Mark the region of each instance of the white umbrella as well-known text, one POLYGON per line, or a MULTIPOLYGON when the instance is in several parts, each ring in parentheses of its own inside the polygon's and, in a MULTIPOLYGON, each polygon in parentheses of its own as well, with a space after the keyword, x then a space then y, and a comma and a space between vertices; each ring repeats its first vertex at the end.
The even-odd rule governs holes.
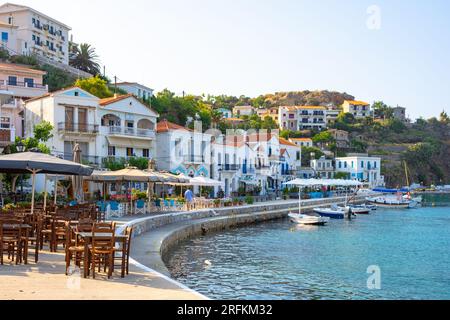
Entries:
POLYGON ((212 179, 205 177, 197 177, 195 178, 190 179, 188 184, 194 186, 206 186, 210 187, 221 186, 223 187, 224 186, 224 182, 212 179))

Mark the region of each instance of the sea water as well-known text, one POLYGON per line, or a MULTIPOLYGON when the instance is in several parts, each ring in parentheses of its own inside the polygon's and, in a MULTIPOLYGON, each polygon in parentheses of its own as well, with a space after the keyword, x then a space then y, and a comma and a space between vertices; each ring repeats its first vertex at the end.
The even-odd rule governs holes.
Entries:
POLYGON ((210 234, 183 242, 171 251, 167 264, 174 278, 191 288, 213 299, 282 299, 286 300, 309 299, 450 299, 450 208, 423 208, 407 210, 377 210, 366 216, 362 215, 351 221, 333 220, 325 227, 306 227, 291 224, 288 220, 281 220, 210 234))

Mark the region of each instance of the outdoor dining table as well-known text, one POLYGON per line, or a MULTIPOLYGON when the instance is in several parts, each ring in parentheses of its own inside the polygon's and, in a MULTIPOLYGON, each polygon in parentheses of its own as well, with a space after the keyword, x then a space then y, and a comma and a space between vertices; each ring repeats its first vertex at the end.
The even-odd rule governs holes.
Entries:
POLYGON ((24 259, 24 264, 27 265, 28 263, 28 245, 29 231, 33 228, 29 225, 25 224, 4 224, 2 229, 11 230, 15 230, 19 229, 22 233, 21 236, 26 238, 25 243, 23 255, 24 259))
MULTIPOLYGON (((89 266, 88 260, 89 252, 89 246, 92 240, 93 234, 92 232, 82 232, 74 231, 75 235, 83 239, 84 241, 84 278, 87 278, 88 274, 89 266)), ((127 244, 127 235, 115 235, 114 237, 117 242, 121 242, 124 249, 127 244)), ((125 277, 125 261, 126 257, 125 254, 122 254, 122 259, 121 278, 125 277)), ((96 237, 98 237, 107 239, 111 237, 111 233, 96 233, 96 237)))

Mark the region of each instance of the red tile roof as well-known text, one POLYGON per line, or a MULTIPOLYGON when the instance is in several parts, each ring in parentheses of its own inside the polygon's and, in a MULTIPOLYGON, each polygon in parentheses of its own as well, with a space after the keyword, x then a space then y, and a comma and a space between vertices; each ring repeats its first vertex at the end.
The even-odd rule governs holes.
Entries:
POLYGON ((102 106, 104 106, 120 101, 128 98, 133 97, 133 94, 128 94, 124 95, 116 95, 112 97, 108 98, 101 99, 99 104, 102 106))
POLYGON ((165 119, 164 119, 157 124, 157 133, 162 133, 176 130, 191 131, 193 131, 190 129, 177 124, 173 123, 170 122, 165 119))

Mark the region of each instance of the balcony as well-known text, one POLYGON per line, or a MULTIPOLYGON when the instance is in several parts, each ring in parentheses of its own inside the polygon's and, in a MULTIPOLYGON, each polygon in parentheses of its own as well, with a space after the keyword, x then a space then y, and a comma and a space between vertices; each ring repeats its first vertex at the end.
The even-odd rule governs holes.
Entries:
POLYGON ((139 138, 146 139, 155 139, 156 135, 154 130, 146 129, 140 129, 124 127, 113 126, 109 126, 109 135, 114 136, 122 136, 139 138))
POLYGON ((200 155, 201 156, 193 155, 186 155, 182 157, 184 158, 183 159, 184 163, 191 164, 201 164, 205 162, 205 157, 200 155))
POLYGON ((70 123, 60 122, 62 123, 58 123, 58 131, 59 133, 72 134, 93 135, 95 135, 99 133, 99 126, 97 125, 82 123, 70 123))
MULTIPOLYGON (((98 156, 87 155, 81 154, 81 163, 92 167, 99 168, 102 164, 102 158, 98 156)), ((52 155, 61 159, 67 160, 69 161, 73 161, 74 157, 73 153, 52 152, 52 155)))
POLYGON ((240 170, 240 165, 236 164, 220 164, 218 165, 219 171, 226 172, 236 172, 240 170))
POLYGON ((37 97, 46 94, 48 91, 48 86, 46 85, 39 84, 27 82, 0 80, 0 90, 13 91, 15 96, 22 97, 37 97))

